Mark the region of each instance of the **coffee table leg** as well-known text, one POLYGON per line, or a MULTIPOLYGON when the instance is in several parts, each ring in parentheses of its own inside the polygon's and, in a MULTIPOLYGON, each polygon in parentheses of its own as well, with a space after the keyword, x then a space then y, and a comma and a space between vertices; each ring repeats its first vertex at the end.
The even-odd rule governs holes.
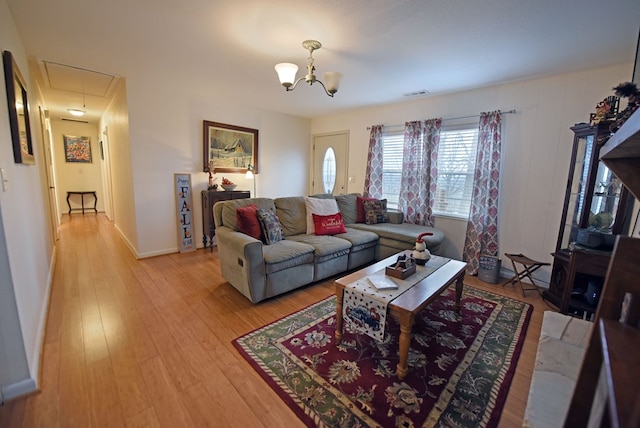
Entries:
POLYGON ((342 339, 343 331, 343 299, 344 289, 336 287, 336 327, 335 334, 336 344, 340 344, 342 339))
POLYGON ((406 376, 408 372, 407 362, 408 360, 408 353, 410 348, 411 338, 411 333, 413 322, 413 317, 404 319, 400 319, 399 355, 399 362, 397 366, 397 375, 400 380, 403 380, 406 376))
POLYGON ((463 291, 463 282, 465 274, 463 270, 459 275, 456 280, 456 296, 455 309, 458 314, 460 313, 461 307, 461 299, 463 291))

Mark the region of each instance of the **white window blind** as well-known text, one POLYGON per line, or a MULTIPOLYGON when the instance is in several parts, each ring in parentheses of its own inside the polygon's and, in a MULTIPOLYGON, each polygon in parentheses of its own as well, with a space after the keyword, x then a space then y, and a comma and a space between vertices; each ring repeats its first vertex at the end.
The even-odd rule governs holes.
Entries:
MULTIPOLYGON (((476 128, 466 128, 457 129, 446 129, 441 131, 438 153, 438 177, 436 185, 436 199, 434 207, 434 214, 465 218, 468 217, 472 192, 478 132, 476 128)), ((383 186, 382 197, 387 199, 389 208, 397 208, 400 188, 402 168, 404 136, 402 131, 397 132, 386 132, 383 136, 383 186)))
POLYGON ((436 198, 433 210, 434 214, 447 215, 457 217, 468 217, 473 187, 478 130, 474 128, 470 129, 447 130, 441 131, 438 153, 438 173, 436 198))
POLYGON ((404 135, 402 131, 391 133, 385 133, 383 136, 383 175, 382 198, 387 200, 387 207, 397 209, 399 197, 402 170, 403 148, 403 143, 404 135))

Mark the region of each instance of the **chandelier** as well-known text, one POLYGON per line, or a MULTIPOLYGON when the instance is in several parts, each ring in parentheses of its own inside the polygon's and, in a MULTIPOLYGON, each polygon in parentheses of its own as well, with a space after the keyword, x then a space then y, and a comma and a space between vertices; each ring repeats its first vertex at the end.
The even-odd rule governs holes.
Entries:
POLYGON ((342 74, 337 72, 325 72, 323 76, 326 84, 316 78, 315 73, 314 60, 312 56, 314 50, 318 50, 322 46, 320 42, 313 40, 304 40, 302 46, 309 51, 307 70, 307 74, 296 80, 296 74, 298 70, 298 65, 291 63, 280 63, 275 65, 275 69, 277 73, 281 84, 285 87, 286 91, 293 91, 299 82, 303 80, 312 86, 316 82, 320 83, 328 96, 333 97, 338 90, 339 85, 342 74))

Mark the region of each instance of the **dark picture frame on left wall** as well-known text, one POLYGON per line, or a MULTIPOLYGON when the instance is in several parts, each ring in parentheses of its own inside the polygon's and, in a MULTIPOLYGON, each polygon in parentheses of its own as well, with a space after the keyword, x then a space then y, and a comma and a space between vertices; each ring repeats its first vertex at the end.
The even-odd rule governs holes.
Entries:
POLYGON ((30 164, 35 164, 35 160, 30 126, 29 107, 26 86, 26 82, 21 73, 10 51, 3 51, 3 59, 5 79, 10 126, 15 163, 30 164))

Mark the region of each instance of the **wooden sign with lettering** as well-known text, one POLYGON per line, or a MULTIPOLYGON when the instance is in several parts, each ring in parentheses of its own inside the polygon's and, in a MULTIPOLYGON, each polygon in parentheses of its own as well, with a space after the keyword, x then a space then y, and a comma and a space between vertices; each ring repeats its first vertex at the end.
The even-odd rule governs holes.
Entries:
POLYGON ((191 190, 191 178, 190 174, 184 174, 174 173, 174 181, 176 200, 178 236, 178 243, 180 252, 187 252, 196 250, 195 244, 193 222, 193 202, 191 190))

